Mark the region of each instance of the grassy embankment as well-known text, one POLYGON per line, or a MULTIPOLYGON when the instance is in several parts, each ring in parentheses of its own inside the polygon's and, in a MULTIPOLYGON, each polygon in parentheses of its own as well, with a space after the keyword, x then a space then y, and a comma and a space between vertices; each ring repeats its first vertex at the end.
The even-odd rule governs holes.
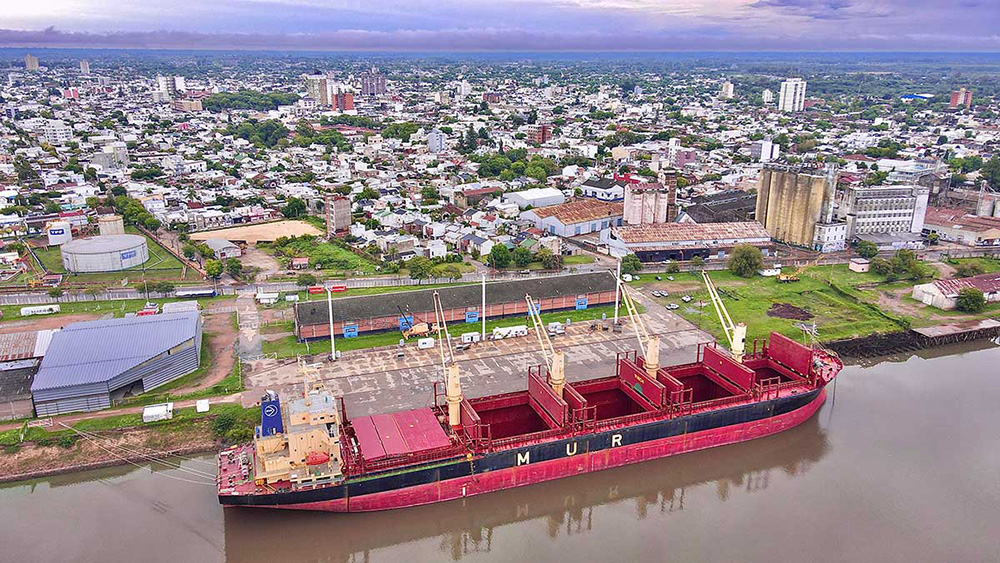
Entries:
MULTIPOLYGON (((306 343, 297 342, 294 336, 288 336, 277 340, 264 342, 262 347, 265 354, 274 353, 279 359, 310 354, 330 354, 330 341, 325 339, 306 343)), ((401 337, 400 332, 392 331, 364 335, 353 338, 337 338, 337 350, 343 351, 364 349, 398 344, 401 337)), ((611 317, 614 309, 612 305, 604 305, 581 310, 575 310, 545 313, 541 313, 543 323, 557 321, 565 323, 568 318, 573 322, 583 322, 601 318, 602 314, 611 317)), ((495 328, 520 325, 530 325, 530 321, 525 317, 514 317, 487 321, 486 326, 487 334, 495 328)), ((451 323, 448 330, 454 339, 464 332, 478 332, 482 328, 479 322, 467 324, 461 323, 451 323)), ((285 326, 288 331, 293 330, 289 321, 285 326)))
MULTIPOLYGON (((122 317, 126 313, 140 311, 146 303, 146 299, 126 299, 124 300, 110 300, 75 302, 59 302, 61 312, 44 316, 49 317, 76 314, 91 314, 100 315, 111 314, 115 317, 122 317)), ((0 310, 3 314, 3 319, 8 321, 43 318, 41 316, 27 317, 20 317, 20 309, 26 305, 1 305, 0 310)), ((214 297, 197 299, 203 309, 219 305, 219 302, 235 300, 235 295, 224 295, 214 297)), ((169 298, 152 298, 150 301, 161 305, 168 302, 187 301, 191 299, 169 298)))
POLYGON ((150 259, 141 266, 118 272, 110 272, 75 274, 70 274, 63 268, 60 247, 50 247, 42 249, 35 249, 35 253, 43 266, 50 272, 64 274, 67 282, 119 284, 125 277, 132 283, 141 281, 143 276, 143 268, 145 268, 145 279, 154 281, 168 280, 180 283, 186 281, 201 281, 201 274, 190 268, 185 268, 182 263, 155 240, 129 226, 125 229, 127 233, 140 235, 146 239, 150 259))

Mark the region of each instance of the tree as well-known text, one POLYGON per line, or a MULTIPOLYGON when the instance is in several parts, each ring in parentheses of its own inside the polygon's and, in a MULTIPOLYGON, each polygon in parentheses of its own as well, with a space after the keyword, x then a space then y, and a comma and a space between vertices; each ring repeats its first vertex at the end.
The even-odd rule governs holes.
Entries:
POLYGON ((991 188, 1000 189, 1000 157, 994 155, 990 160, 983 165, 980 172, 983 178, 991 188))
POLYGON ((205 261, 205 270, 207 275, 212 278, 217 280, 222 274, 224 269, 222 262, 218 260, 213 259, 209 259, 205 261))
POLYGON ((296 281, 296 285, 303 287, 314 285, 317 283, 317 279, 313 274, 307 273, 302 273, 297 276, 296 281))
POLYGON ((691 271, 699 270, 699 269, 703 268, 705 264, 705 260, 700 256, 696 255, 689 260, 689 267, 691 271))
POLYGON ((63 291, 62 289, 57 287, 58 288, 53 288, 48 291, 47 294, 51 297, 57 299, 62 296, 64 292, 63 291))
POLYGON ((675 261, 671 260, 667 265, 665 269, 665 273, 677 273, 681 270, 679 264, 675 261))
POLYGON ((306 214, 307 210, 305 202, 298 198, 292 198, 289 199, 281 211, 286 218, 294 218, 306 214))
POLYGON ((763 268, 763 258, 761 250, 754 246, 747 244, 741 244, 734 247, 728 262, 728 267, 730 271, 739 276, 747 278, 756 275, 759 270, 763 268))
POLYGON ((641 271, 642 267, 642 263, 634 253, 630 253, 621 259, 621 273, 632 275, 641 271))
POLYGON ((462 273, 460 268, 454 264, 448 264, 438 270, 438 277, 446 277, 452 280, 457 280, 462 277, 462 273))
POLYGON ((986 305, 986 300, 983 292, 973 287, 967 287, 960 290, 956 302, 956 308, 962 312, 977 313, 983 311, 986 305))
POLYGON ((511 253, 505 245, 501 244, 495 244, 492 248, 489 254, 488 262, 495 268, 505 268, 511 263, 511 253))
POLYGON ((876 244, 869 241, 862 240, 857 243, 856 248, 859 255, 866 259, 870 259, 874 257, 878 254, 878 248, 876 244))
POLYGON ((193 244, 187 243, 182 246, 182 252, 186 259, 193 259, 197 255, 198 251, 197 247, 193 244))
POLYGON ((515 265, 520 268, 528 267, 532 260, 532 253, 526 248, 519 246, 513 251, 513 260, 515 265))
POLYGON ((379 192, 373 188, 369 187, 365 187, 357 196, 356 200, 378 200, 380 196, 379 192))
POLYGON ((955 275, 959 278, 964 278, 982 274, 984 270, 980 264, 972 262, 967 262, 961 264, 956 267, 955 275))
POLYGON ((242 264, 239 259, 235 258, 227 258, 225 262, 225 267, 226 271, 229 275, 235 279, 239 277, 242 271, 242 264))
POLYGON ((432 265, 429 259, 421 256, 416 256, 406 261, 406 266, 409 271, 410 278, 418 281, 426 279, 430 276, 432 265))
POLYGON ((560 270, 563 265, 563 257, 559 254, 555 254, 550 249, 542 247, 536 254, 535 258, 542 263, 543 268, 549 270, 560 270))

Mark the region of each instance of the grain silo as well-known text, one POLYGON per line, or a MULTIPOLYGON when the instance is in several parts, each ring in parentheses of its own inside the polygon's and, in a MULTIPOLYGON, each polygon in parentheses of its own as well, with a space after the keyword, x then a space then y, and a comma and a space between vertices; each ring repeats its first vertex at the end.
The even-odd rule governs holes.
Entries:
POLYGON ((627 225, 639 225, 671 222, 676 216, 675 187, 657 182, 652 183, 631 184, 625 187, 624 220, 627 225))
POLYGON ((57 246, 72 241, 71 225, 68 221, 56 220, 48 223, 45 228, 45 232, 47 236, 49 246, 57 246))
POLYGON ((149 256, 146 240, 143 236, 128 234, 91 237, 74 240, 61 246, 62 261, 64 268, 70 273, 104 272, 119 271, 139 266, 147 261, 149 256))
POLYGON ((119 235, 124 235, 125 233, 123 218, 118 215, 105 215, 98 218, 100 236, 119 235))

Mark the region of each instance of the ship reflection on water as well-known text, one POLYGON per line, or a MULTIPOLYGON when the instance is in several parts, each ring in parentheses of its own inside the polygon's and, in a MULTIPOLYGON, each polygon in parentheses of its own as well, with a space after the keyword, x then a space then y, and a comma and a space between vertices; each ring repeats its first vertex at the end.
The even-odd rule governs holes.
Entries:
POLYGON ((520 527, 527 533, 537 533, 544 529, 550 539, 587 533, 606 527, 609 534, 632 519, 669 518, 670 514, 693 508, 688 490, 714 485, 716 499, 723 503, 737 495, 752 494, 767 488, 775 472, 793 478, 806 472, 829 452, 829 443, 817 415, 799 426, 777 435, 743 443, 451 502, 387 512, 348 514, 330 514, 275 510, 230 508, 225 510, 225 550, 229 561, 367 561, 381 550, 432 538, 440 538, 438 556, 459 560, 470 554, 491 552, 496 532, 506 527, 520 527))

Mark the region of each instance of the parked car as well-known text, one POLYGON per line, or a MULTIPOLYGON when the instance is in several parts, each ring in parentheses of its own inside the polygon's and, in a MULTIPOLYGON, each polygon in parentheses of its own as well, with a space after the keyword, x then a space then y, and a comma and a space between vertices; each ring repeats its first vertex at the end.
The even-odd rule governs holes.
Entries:
POLYGON ((692 297, 689 295, 685 295, 681 298, 685 303, 693 301, 692 300, 692 297))
POLYGON ((675 310, 679 308, 679 307, 680 306, 675 303, 670 303, 665 306, 667 310, 675 310))

